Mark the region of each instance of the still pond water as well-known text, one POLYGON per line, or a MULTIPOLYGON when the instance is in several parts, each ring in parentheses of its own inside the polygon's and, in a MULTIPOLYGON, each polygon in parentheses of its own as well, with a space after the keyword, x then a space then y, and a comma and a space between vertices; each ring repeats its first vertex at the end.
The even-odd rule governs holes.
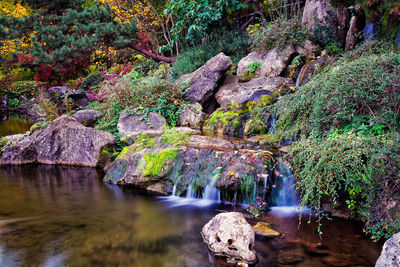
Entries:
MULTIPOLYGON (((137 192, 132 188, 106 184, 101 180, 104 174, 96 169, 54 166, 28 166, 18 167, 4 166, 0 168, 0 266, 142 266, 215 266, 200 235, 201 228, 215 215, 222 210, 232 211, 232 206, 220 205, 201 206, 193 205, 180 205, 166 199, 137 192)), ((259 258, 258 266, 373 266, 380 252, 381 246, 373 243, 363 236, 361 224, 354 222, 338 219, 326 223, 323 228, 324 236, 321 241, 315 231, 315 226, 304 221, 299 228, 297 215, 273 211, 267 216, 274 228, 284 234, 283 238, 269 239, 257 236, 255 248, 259 258)), ((0 132, 3 135, 17 132, 6 129, 10 124, 0 122, 0 132)), ((19 132, 24 132, 28 126, 19 128, 19 132)))

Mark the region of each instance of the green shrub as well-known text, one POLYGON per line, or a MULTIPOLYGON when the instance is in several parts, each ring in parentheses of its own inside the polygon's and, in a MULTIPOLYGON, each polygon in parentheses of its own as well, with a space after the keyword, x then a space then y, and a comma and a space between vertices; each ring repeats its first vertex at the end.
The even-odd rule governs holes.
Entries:
POLYGON ((293 94, 285 96, 275 104, 274 110, 277 114, 277 129, 288 137, 293 138, 313 136, 326 136, 331 132, 338 130, 340 132, 352 130, 360 131, 360 127, 370 128, 375 126, 375 130, 383 125, 390 129, 399 129, 400 115, 398 111, 400 104, 400 56, 399 49, 384 43, 367 43, 342 58, 330 66, 293 94))
POLYGON ((84 81, 80 84, 80 89, 84 91, 85 92, 90 91, 88 90, 99 85, 104 79, 101 74, 100 72, 94 72, 87 76, 84 81))
POLYGON ((279 18, 271 22, 266 25, 262 25, 258 27, 253 27, 249 30, 251 47, 255 50, 260 51, 265 51, 270 50, 274 48, 281 49, 288 45, 298 45, 302 46, 304 43, 304 41, 311 38, 308 32, 308 28, 302 24, 299 19, 289 19, 279 18))
MULTIPOLYGON (((325 214, 322 208, 322 203, 328 201, 334 204, 340 199, 344 199, 351 214, 361 214, 366 221, 365 229, 373 239, 387 238, 400 230, 400 181, 399 176, 400 148, 400 142, 398 134, 388 138, 381 136, 361 136, 350 132, 339 136, 323 139, 311 138, 303 140, 293 146, 291 153, 291 161, 296 179, 296 188, 301 194, 300 203, 309 207, 313 214, 317 216, 318 226, 325 214)), ((320 227, 318 227, 320 234, 322 234, 320 227)))
POLYGON ((248 66, 248 70, 250 73, 254 73, 261 67, 262 63, 258 61, 255 61, 251 62, 248 66))
POLYGON ((212 36, 209 41, 204 44, 188 48, 178 56, 178 60, 172 66, 170 73, 171 78, 175 80, 184 74, 191 73, 206 63, 210 59, 221 52, 231 57, 232 61, 236 63, 247 54, 248 41, 248 37, 246 33, 242 32, 226 31, 228 32, 219 33, 214 37, 212 36))

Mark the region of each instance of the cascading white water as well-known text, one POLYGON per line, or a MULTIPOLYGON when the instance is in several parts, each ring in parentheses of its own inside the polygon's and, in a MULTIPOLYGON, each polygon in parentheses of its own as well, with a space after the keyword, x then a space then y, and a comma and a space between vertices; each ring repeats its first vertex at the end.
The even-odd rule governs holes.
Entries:
POLYGON ((218 172, 216 172, 213 176, 210 183, 206 185, 206 186, 203 193, 202 199, 207 200, 216 201, 220 202, 220 190, 216 188, 216 183, 220 177, 218 172))
POLYGON ((196 198, 195 189, 194 191, 193 186, 194 185, 190 184, 187 189, 186 196, 187 199, 194 199, 196 198))
POLYGON ((287 213, 285 214, 301 211, 298 205, 298 200, 296 194, 295 195, 294 178, 289 167, 283 160, 279 160, 278 164, 274 172, 274 186, 272 187, 271 194, 272 205, 271 209, 276 211, 280 213, 287 213))
POLYGON ((271 119, 269 123, 269 129, 268 134, 276 134, 276 129, 275 118, 274 114, 271 114, 271 119))
POLYGON ((174 183, 172 194, 172 196, 176 196, 177 185, 175 184, 174 183))

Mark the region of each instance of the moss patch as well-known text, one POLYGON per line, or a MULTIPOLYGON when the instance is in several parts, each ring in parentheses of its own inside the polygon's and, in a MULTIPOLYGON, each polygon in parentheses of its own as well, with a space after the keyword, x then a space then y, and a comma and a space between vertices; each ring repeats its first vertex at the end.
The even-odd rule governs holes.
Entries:
POLYGON ((177 157, 178 153, 178 149, 167 149, 169 150, 164 150, 152 155, 148 154, 144 155, 144 158, 146 162, 146 165, 144 170, 143 173, 144 176, 156 176, 160 174, 162 172, 165 165, 169 160, 173 160, 177 157))

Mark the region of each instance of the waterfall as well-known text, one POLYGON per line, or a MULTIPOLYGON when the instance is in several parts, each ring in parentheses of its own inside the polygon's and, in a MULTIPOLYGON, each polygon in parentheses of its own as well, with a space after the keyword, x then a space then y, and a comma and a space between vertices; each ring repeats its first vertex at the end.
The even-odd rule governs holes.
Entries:
POLYGON ((298 205, 298 199, 295 193, 295 188, 293 183, 294 179, 289 167, 284 161, 280 160, 279 159, 278 164, 273 173, 274 183, 272 187, 271 194, 271 200, 272 204, 271 210, 274 210, 280 213, 290 213, 297 212, 301 211, 298 205))
POLYGON ((220 176, 220 174, 219 172, 215 172, 212 177, 211 182, 206 185, 204 190, 202 199, 207 200, 216 201, 220 202, 220 190, 216 188, 216 183, 218 180, 220 176))
POLYGON ((172 196, 176 196, 177 185, 175 184, 174 183, 172 194, 172 196))
POLYGON ((193 186, 194 185, 190 184, 187 189, 186 196, 187 199, 194 199, 196 198, 195 189, 194 191, 193 186))
POLYGON ((269 123, 269 129, 268 134, 276 134, 276 128, 275 119, 275 115, 273 114, 271 114, 271 119, 269 123))

